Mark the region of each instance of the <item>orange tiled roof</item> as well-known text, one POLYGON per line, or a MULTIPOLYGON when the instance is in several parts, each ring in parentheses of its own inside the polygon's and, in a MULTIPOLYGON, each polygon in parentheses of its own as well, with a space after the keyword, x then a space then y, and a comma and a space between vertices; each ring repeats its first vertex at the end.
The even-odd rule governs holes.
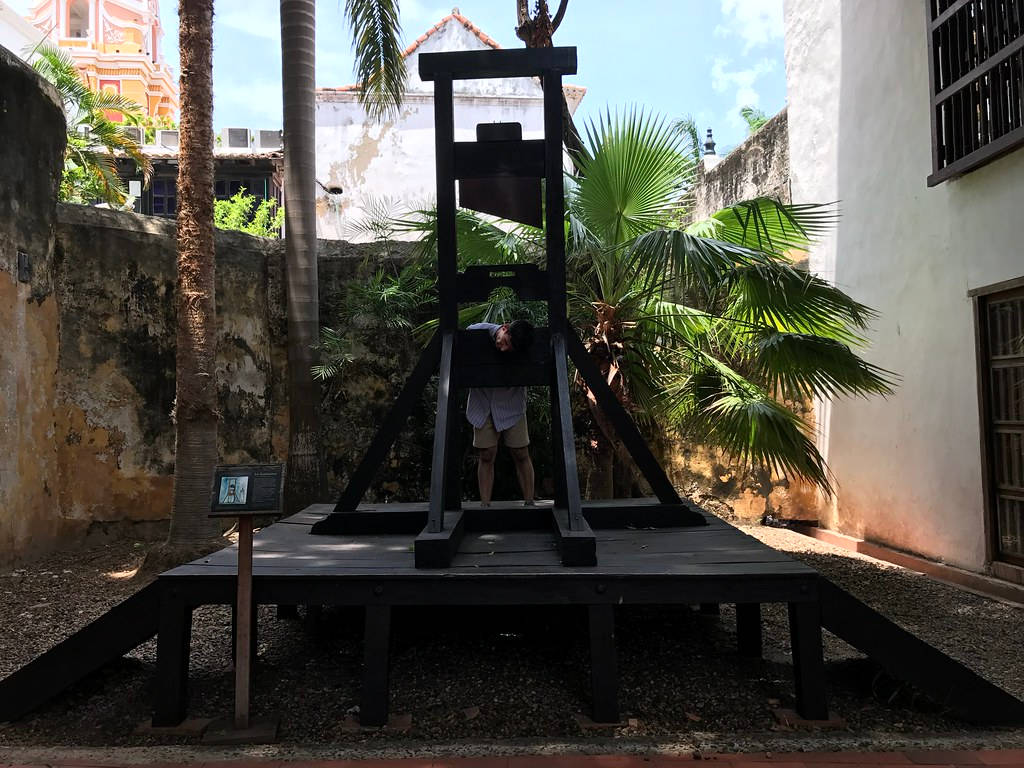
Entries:
POLYGON ((500 49, 501 47, 495 40, 484 33, 468 19, 459 13, 456 7, 451 14, 445 17, 413 42, 403 53, 403 57, 407 57, 413 53, 419 46, 440 29, 450 20, 456 20, 477 37, 482 42, 494 49, 500 49))
MULTIPOLYGON (((419 37, 405 49, 402 55, 404 59, 412 54, 430 37, 440 30, 450 21, 455 20, 476 36, 480 41, 494 49, 501 49, 500 44, 483 32, 467 18, 460 14, 456 7, 452 13, 445 17, 419 37)), ((352 84, 338 87, 325 87, 317 88, 317 92, 355 92, 361 89, 361 84, 352 84)))

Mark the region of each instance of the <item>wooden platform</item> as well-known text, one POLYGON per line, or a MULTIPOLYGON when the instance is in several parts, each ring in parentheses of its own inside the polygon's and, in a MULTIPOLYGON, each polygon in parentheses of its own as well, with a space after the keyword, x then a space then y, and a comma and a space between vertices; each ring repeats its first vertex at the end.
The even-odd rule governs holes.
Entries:
MULTIPOLYGON (((616 528, 624 502, 584 503, 584 512, 597 537, 598 566, 569 568, 561 564, 544 501, 534 508, 520 506, 464 509, 466 533, 450 567, 430 570, 414 567, 413 541, 427 514, 426 504, 364 505, 359 510, 374 518, 369 528, 401 531, 387 534, 309 535, 309 528, 332 511, 332 505, 317 505, 257 532, 254 543, 254 599, 259 604, 360 605, 366 608, 365 667, 361 713, 363 724, 383 724, 387 717, 388 651, 391 607, 405 605, 513 605, 578 604, 589 610, 594 720, 610 722, 618 720, 617 679, 614 638, 614 606, 624 604, 737 604, 739 651, 759 656, 761 644, 760 603, 783 602, 790 606, 798 710, 807 719, 826 719, 817 572, 706 513, 708 525, 671 528, 616 528)), ((162 574, 164 590, 158 648, 158 684, 154 724, 178 723, 186 714, 188 640, 191 610, 198 605, 233 602, 237 549, 229 548, 162 574)), ((627 502, 638 519, 656 519, 662 504, 647 499, 627 502)))

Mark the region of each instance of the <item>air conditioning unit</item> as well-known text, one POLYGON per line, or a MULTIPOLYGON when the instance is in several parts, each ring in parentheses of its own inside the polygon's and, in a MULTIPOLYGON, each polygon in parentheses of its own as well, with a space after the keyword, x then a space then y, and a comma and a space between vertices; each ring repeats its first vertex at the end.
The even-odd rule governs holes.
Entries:
POLYGON ((124 135, 131 139, 136 143, 140 145, 143 143, 144 135, 144 131, 142 127, 128 125, 130 126, 123 126, 122 131, 124 135))
POLYGON ((261 149, 270 150, 278 150, 283 148, 283 132, 280 130, 261 130, 256 131, 256 146, 261 149))
POLYGON ((221 132, 221 147, 227 149, 248 149, 250 145, 248 128, 224 128, 221 132))
POLYGON ((156 131, 156 137, 155 144, 170 149, 178 149, 179 145, 179 130, 166 130, 162 129, 156 131))

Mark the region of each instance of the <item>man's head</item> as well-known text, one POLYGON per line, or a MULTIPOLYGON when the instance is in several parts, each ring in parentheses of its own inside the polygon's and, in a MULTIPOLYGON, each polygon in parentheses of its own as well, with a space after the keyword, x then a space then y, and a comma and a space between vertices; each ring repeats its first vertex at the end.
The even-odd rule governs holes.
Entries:
POLYGON ((517 320, 511 323, 500 326, 495 333, 495 347, 502 352, 522 352, 529 348, 533 341, 534 335, 534 329, 531 323, 525 320, 517 320))

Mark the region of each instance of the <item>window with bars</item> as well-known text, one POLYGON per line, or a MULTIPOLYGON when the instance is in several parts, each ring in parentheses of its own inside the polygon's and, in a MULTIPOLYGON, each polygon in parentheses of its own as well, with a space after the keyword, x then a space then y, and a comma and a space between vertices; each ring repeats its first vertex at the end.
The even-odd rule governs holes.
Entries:
POLYGON ((989 519, 994 559, 1024 566, 1024 279, 1016 281, 1018 287, 978 296, 978 310, 981 374, 982 409, 985 435, 984 450, 989 519))
POLYGON ((929 187, 967 172, 993 160, 1024 143, 1024 0, 928 0, 933 170, 928 179, 929 187))
POLYGON ((151 187, 152 213, 159 216, 174 217, 176 213, 176 178, 157 178, 152 181, 151 187))

